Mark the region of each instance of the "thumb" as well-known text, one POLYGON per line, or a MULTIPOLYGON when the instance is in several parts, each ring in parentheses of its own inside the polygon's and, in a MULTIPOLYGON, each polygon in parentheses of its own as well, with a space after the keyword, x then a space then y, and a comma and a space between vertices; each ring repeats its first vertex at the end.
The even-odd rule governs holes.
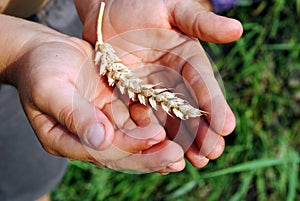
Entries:
POLYGON ((39 101, 39 109, 54 119, 62 126, 66 128, 70 133, 77 135, 82 142, 86 145, 90 147, 99 151, 108 148, 113 140, 114 136, 114 130, 109 120, 104 113, 100 111, 100 109, 96 107, 82 96, 74 87, 71 83, 67 83, 63 82, 62 86, 59 90, 53 89, 47 91, 43 89, 44 93, 42 99, 43 101, 39 101))
POLYGON ((114 131, 113 127, 111 123, 104 113, 98 108, 89 102, 85 99, 79 94, 75 92, 73 98, 73 106, 72 111, 62 113, 63 117, 65 114, 65 119, 67 120, 66 125, 71 131, 75 132, 84 143, 91 148, 100 151, 107 149, 111 145, 114 138, 114 131), (70 116, 67 115, 70 114, 70 116))
POLYGON ((177 27, 183 32, 188 35, 193 36, 207 42, 224 43, 232 42, 240 38, 242 34, 243 30, 241 23, 237 20, 217 15, 203 8, 199 2, 190 0, 184 1, 171 1, 170 5, 167 6, 171 17, 171 21, 172 25, 177 27))
POLYGON ((85 161, 93 163, 102 166, 89 152, 85 145, 89 146, 95 150, 104 150, 109 146, 114 134, 112 126, 104 114, 96 107, 80 98, 80 100, 76 100, 73 108, 72 103, 67 101, 61 105, 59 104, 60 100, 50 105, 57 105, 42 111, 39 105, 39 108, 27 102, 23 102, 23 106, 29 120, 42 146, 49 153, 58 156, 66 157, 70 159, 85 161), (63 108, 62 110, 57 108, 63 108), (67 104, 63 107, 64 104, 67 104))

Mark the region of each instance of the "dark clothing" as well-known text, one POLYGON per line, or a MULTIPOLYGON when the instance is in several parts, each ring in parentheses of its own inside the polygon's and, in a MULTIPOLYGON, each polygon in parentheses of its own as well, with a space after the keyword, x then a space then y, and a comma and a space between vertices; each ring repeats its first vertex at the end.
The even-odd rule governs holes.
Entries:
MULTIPOLYGON (((10 86, 4 85, 0 85, 0 172, 0 201, 32 201, 51 191, 61 180, 67 168, 68 160, 63 158, 53 156, 45 152, 34 133, 29 124, 22 109, 16 89, 10 86)), ((61 32, 74 36, 80 37, 82 26, 78 17, 72 0, 52 0, 43 11, 42 11, 29 19, 49 26, 61 32)))
POLYGON ((0 201, 32 201, 42 196, 54 188, 61 179, 67 167, 67 160, 62 158, 56 157, 49 154, 44 151, 37 138, 33 132, 26 118, 19 102, 17 91, 12 86, 1 85, 0 96, 0 157, 1 161, 0 166, 0 201))

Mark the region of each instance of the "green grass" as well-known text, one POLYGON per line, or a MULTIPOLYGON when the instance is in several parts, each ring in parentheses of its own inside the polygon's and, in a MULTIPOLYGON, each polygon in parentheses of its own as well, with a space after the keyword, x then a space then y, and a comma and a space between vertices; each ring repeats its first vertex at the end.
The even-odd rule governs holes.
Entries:
POLYGON ((225 15, 239 19, 244 25, 244 36, 235 43, 223 45, 204 43, 203 44, 215 63, 223 80, 227 99, 237 116, 237 127, 233 134, 225 138, 227 144, 224 154, 218 159, 209 163, 205 168, 195 169, 188 164, 183 172, 162 176, 155 174, 138 175, 121 173, 110 170, 103 170, 86 163, 76 161, 71 163, 67 173, 58 188, 53 191, 52 195, 54 201, 142 200, 175 200, 196 201, 201 200, 210 201, 221 200, 238 201, 243 200, 276 201, 289 200, 287 201, 300 200, 300 178, 299 174, 300 160, 300 46, 300 0, 275 0, 266 1, 255 7, 241 4, 239 8, 230 11, 225 15))

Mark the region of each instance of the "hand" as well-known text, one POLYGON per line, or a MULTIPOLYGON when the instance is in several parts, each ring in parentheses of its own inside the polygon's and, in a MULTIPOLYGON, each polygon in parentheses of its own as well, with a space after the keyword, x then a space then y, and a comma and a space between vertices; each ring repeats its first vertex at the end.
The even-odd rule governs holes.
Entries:
POLYGON ((81 40, 63 35, 49 29, 39 27, 43 32, 37 34, 23 46, 20 50, 18 59, 7 70, 7 74, 12 83, 17 87, 23 107, 32 126, 45 150, 52 154, 78 160, 88 161, 100 166, 120 170, 129 170, 142 172, 157 171, 163 173, 182 170, 184 167, 183 152, 180 146, 175 143, 165 139, 165 131, 159 124, 153 124, 145 128, 137 127, 135 122, 131 119, 127 108, 117 97, 112 89, 108 87, 105 79, 100 79, 92 58, 93 50, 89 44, 81 40), (117 115, 113 114, 112 107, 118 111, 117 115))
MULTIPOLYGON (((242 29, 241 25, 238 21, 216 15, 204 9, 199 2, 190 0, 184 1, 174 0, 170 1, 156 0, 156 2, 144 0, 130 0, 126 1, 118 0, 109 0, 106 5, 103 30, 104 41, 109 41, 118 51, 119 55, 123 55, 122 60, 132 67, 141 61, 147 64, 168 66, 180 74, 181 74, 192 90, 195 95, 198 104, 200 108, 208 112, 208 114, 205 118, 201 118, 197 121, 193 120, 187 122, 179 128, 174 128, 174 125, 178 125, 177 119, 168 118, 164 125, 170 139, 180 136, 177 141, 183 148, 188 159, 196 167, 203 167, 210 159, 214 159, 220 156, 224 149, 225 143, 223 137, 231 133, 235 127, 235 118, 223 95, 214 75, 210 64, 200 44, 194 37, 210 42, 223 43, 231 42, 236 40, 242 35, 242 29), (154 31, 149 35, 149 31, 130 32, 131 30, 148 29, 162 29, 154 31), (136 52, 141 49, 148 49, 147 51, 136 52), (191 37, 183 37, 180 32, 191 37), (162 51, 149 51, 149 47, 151 50, 164 50, 162 51), (174 54, 181 58, 176 60, 174 54), (134 54, 125 54, 126 51, 134 54), (194 141, 190 144, 190 140, 194 141), (129 32, 126 37, 126 32, 129 32)), ((83 38, 93 44, 96 42, 96 22, 98 15, 99 1, 90 0, 90 5, 88 13, 80 9, 80 3, 78 3, 78 9, 84 24, 83 38)), ((186 86, 177 80, 172 83, 168 83, 156 72, 156 77, 152 76, 147 80, 155 80, 155 82, 163 81, 165 86, 177 89, 188 97, 186 86)), ((135 115, 135 112, 131 111, 132 118, 136 121, 143 115, 135 115)))

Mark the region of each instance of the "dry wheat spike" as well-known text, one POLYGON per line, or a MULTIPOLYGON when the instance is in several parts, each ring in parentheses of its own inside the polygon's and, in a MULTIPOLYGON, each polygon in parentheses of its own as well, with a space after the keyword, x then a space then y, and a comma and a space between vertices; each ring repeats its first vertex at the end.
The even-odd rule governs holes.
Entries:
POLYGON ((137 98, 141 104, 146 105, 148 101, 152 108, 157 109, 158 105, 161 105, 162 109, 170 115, 174 114, 174 115, 183 120, 200 116, 206 114, 204 111, 197 109, 192 106, 186 101, 178 97, 167 88, 156 88, 157 85, 143 84, 141 79, 135 77, 128 67, 121 63, 121 59, 116 55, 115 51, 111 45, 103 42, 102 33, 102 20, 104 11, 105 3, 101 2, 98 21, 97 36, 97 42, 95 46, 95 63, 100 69, 100 76, 107 76, 108 82, 110 86, 116 85, 119 89, 123 95, 127 89, 127 91, 130 99, 134 100, 137 98))

